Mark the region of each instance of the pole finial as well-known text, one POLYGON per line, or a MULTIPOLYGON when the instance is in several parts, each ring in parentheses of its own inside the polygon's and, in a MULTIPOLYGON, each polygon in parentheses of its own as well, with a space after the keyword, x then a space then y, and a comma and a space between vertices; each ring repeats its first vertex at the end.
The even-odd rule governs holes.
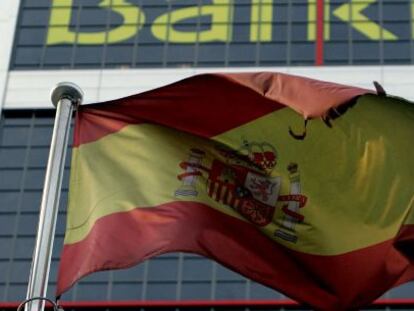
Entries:
POLYGON ((70 82, 61 82, 56 85, 56 87, 52 90, 51 95, 51 101, 56 108, 58 103, 61 99, 66 98, 72 101, 73 104, 77 106, 81 104, 83 99, 83 95, 84 95, 82 90, 79 86, 74 83, 70 82))

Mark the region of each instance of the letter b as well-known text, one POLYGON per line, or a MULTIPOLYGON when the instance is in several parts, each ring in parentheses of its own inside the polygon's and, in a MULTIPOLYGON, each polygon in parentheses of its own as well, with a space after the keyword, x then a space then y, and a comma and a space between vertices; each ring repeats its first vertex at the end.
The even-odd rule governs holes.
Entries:
POLYGON ((83 32, 76 33, 69 29, 72 11, 73 0, 52 0, 52 5, 47 38, 47 45, 72 43, 85 44, 95 44, 114 43, 126 40, 135 35, 145 22, 145 16, 141 9, 129 3, 125 0, 103 0, 98 6, 109 9, 119 14, 123 17, 123 24, 107 31, 89 33, 83 32))

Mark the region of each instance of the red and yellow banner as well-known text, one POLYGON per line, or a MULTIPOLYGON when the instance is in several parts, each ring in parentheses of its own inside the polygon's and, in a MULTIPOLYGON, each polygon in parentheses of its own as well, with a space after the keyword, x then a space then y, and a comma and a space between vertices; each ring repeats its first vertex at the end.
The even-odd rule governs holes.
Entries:
POLYGON ((414 105, 401 99, 375 95, 365 90, 281 74, 260 73, 256 74, 217 74, 196 76, 156 90, 107 103, 81 107, 77 117, 72 163, 67 229, 60 267, 57 294, 62 294, 80 278, 95 271, 130 267, 148 258, 168 252, 180 251, 196 253, 213 259, 245 276, 278 290, 299 301, 320 310, 345 310, 365 305, 392 287, 414 278, 414 169, 412 136, 414 132, 414 105), (305 135, 298 135, 304 128, 304 118, 309 120, 305 135))

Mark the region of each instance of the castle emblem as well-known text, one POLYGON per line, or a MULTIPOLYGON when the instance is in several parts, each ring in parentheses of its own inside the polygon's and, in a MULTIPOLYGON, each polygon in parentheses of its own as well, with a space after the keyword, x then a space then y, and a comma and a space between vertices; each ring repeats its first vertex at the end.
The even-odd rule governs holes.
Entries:
POLYGON ((306 197, 300 193, 300 178, 297 164, 293 163, 288 166, 290 186, 290 193, 285 195, 280 194, 282 176, 272 176, 273 171, 277 164, 277 153, 275 148, 267 142, 258 143, 245 141, 241 147, 235 151, 222 146, 217 146, 216 149, 220 156, 214 159, 209 167, 204 165, 205 152, 195 148, 191 149, 187 160, 180 163, 180 167, 185 171, 177 176, 182 184, 175 192, 175 197, 196 197, 201 189, 196 189, 196 181, 201 176, 205 176, 207 181, 205 190, 212 199, 235 210, 250 222, 257 226, 265 226, 272 222, 277 202, 283 202, 282 211, 284 215, 279 227, 275 232, 275 236, 290 242, 296 242, 295 226, 304 220, 304 216, 300 214, 300 209, 306 205, 306 197))

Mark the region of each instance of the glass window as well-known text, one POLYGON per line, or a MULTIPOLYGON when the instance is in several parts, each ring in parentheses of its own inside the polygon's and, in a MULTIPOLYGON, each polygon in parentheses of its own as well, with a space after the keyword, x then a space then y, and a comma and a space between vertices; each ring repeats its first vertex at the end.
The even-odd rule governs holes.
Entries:
POLYGON ((133 282, 142 281, 143 279, 144 273, 144 269, 145 265, 144 264, 140 264, 133 267, 127 269, 123 269, 116 271, 113 276, 113 280, 116 282, 133 282))
POLYGON ((76 288, 76 299, 80 301, 84 300, 107 300, 108 298, 108 293, 107 295, 108 288, 108 284, 106 283, 79 283, 76 288))
POLYGON ((250 298, 253 299, 262 299, 264 300, 269 299, 281 299, 285 298, 283 295, 263 285, 259 284, 255 282, 251 282, 250 287, 250 298))
POLYGON ((45 26, 45 25, 49 20, 49 10, 47 9, 43 9, 37 8, 31 10, 23 9, 20 20, 20 25, 23 26, 45 26))
POLYGON ((103 49, 102 47, 78 45, 76 49, 74 61, 76 66, 77 65, 92 65, 96 67, 97 67, 101 66, 103 53, 103 49))
POLYGON ((0 168, 8 167, 11 168, 16 168, 24 166, 24 162, 26 154, 26 148, 22 147, 12 147, 14 148, 0 149, 0 168))
POLYGON ((26 212, 30 211, 35 212, 39 211, 40 207, 41 199, 42 192, 39 190, 34 190, 28 191, 28 189, 24 189, 26 190, 20 195, 22 196, 21 201, 21 210, 26 212))
MULTIPOLYGON (((27 289, 27 279, 23 281, 25 282, 23 283, 13 283, 8 286, 7 297, 6 296, 7 301, 21 301, 22 299, 22 297, 26 297, 27 289)), ((28 276, 28 272, 27 270, 27 274, 28 276)))
POLYGON ((28 138, 29 128, 27 127, 4 127, 0 133, 0 139, 2 146, 25 146, 27 142, 28 138))
POLYGON ((38 148, 31 148, 29 154, 28 166, 32 168, 45 168, 47 164, 47 161, 49 152, 49 148, 47 147, 40 147, 38 148))
POLYGON ((45 174, 45 170, 43 169, 28 169, 26 172, 25 178, 25 182, 24 184, 26 189, 35 190, 40 190, 40 192, 43 188, 45 174))
POLYGON ((153 281, 157 281, 161 280, 166 281, 177 281, 177 275, 178 259, 165 259, 159 258, 153 260, 149 263, 148 276, 148 280, 153 281))
POLYGON ((413 44, 409 41, 403 42, 388 42, 388 41, 383 43, 383 52, 384 62, 387 63, 396 64, 401 63, 405 63, 409 62, 411 54, 410 51, 410 44, 413 44))
POLYGON ((45 51, 43 62, 43 66, 49 67, 55 65, 58 67, 60 66, 64 66, 68 67, 71 65, 72 61, 72 57, 74 48, 71 46, 46 46, 45 51))
MULTIPOLYGON (((0 261, 4 260, 5 259, 9 259, 11 254, 12 248, 12 242, 13 242, 12 238, 8 237, 1 237, 0 235, 0 250, 1 248, 0 257, 0 261)), ((3 273, 1 272, 0 272, 1 275, 3 273)))
POLYGON ((159 46, 161 45, 146 45, 140 44, 137 49, 136 64, 139 68, 142 65, 151 64, 157 66, 161 66, 163 62, 163 46, 165 45, 159 46))
POLYGON ((390 290, 390 291, 385 294, 385 297, 390 298, 394 298, 398 299, 405 298, 411 298, 413 297, 414 289, 414 282, 412 282, 402 285, 390 290))
POLYGON ((212 263, 202 258, 185 258, 183 265, 183 275, 182 277, 184 281, 206 281, 211 279, 212 271, 212 263))
POLYGON ((215 295, 215 299, 221 300, 222 299, 245 299, 246 297, 246 282, 217 282, 216 287, 215 295))
POLYGON ((21 214, 20 216, 19 214, 18 229, 18 235, 27 236, 34 236, 36 235, 39 216, 38 214, 21 214))
POLYGON ((148 282, 146 290, 146 296, 145 298, 149 300, 175 300, 177 296, 176 294, 177 290, 177 285, 174 281, 174 283, 160 282, 148 282))
POLYGON ((221 281, 239 281, 244 280, 246 279, 242 276, 220 265, 218 265, 217 268, 217 279, 221 281))
MULTIPOLYGON (((112 8, 101 8, 99 0, 74 0, 72 8, 52 6, 53 2, 29 0, 22 5, 18 26, 11 69, 31 69, 141 67, 149 68, 170 67, 208 67, 308 65, 313 67, 316 58, 315 45, 317 25, 316 5, 306 1, 274 1, 253 5, 251 0, 233 2, 230 11, 226 5, 215 4, 219 15, 199 14, 202 5, 212 5, 211 1, 156 1, 132 0, 127 2, 133 6, 118 6, 115 1, 112 8), (53 25, 49 25, 49 17, 54 12, 68 16, 53 25), (286 46, 286 49, 271 49, 272 46, 286 46)), ((324 65, 356 64, 413 63, 411 1, 378 1, 367 3, 360 9, 351 2, 341 1, 331 1, 324 11, 325 15, 324 65), (351 21, 344 11, 348 9, 355 12, 351 21), (347 45, 347 54, 340 48, 347 45), (391 48, 393 42, 399 46, 395 49, 391 48)))
POLYGON ((112 64, 120 66, 124 66, 131 67, 132 65, 132 61, 134 50, 134 46, 130 45, 109 45, 106 49, 106 58, 105 63, 112 64))
POLYGON ((27 282, 31 264, 31 260, 21 260, 17 261, 15 260, 11 265, 11 279, 15 282, 27 282))
POLYGON ((182 290, 180 299, 187 300, 206 300, 211 299, 211 283, 209 282, 184 282, 182 285, 182 290))
MULTIPOLYGON (((0 191, 0 208, 1 212, 8 212, 12 211, 14 212, 19 203, 20 195, 19 191, 17 190, 7 190, 5 191, 0 191)), ((2 174, 2 172, 0 169, 0 174, 2 174)))
POLYGON ((131 300, 137 300, 141 299, 142 295, 142 283, 130 282, 132 283, 114 283, 112 286, 111 300, 124 300, 122 301, 131 300))
POLYGON ((30 258, 31 257, 27 255, 32 253, 34 248, 35 242, 35 238, 34 234, 31 236, 23 236, 18 238, 14 240, 15 245, 14 254, 10 254, 10 256, 14 256, 14 259, 18 259, 21 260, 30 258))
POLYGON ((35 45, 44 44, 44 43, 46 39, 46 35, 47 31, 44 27, 38 28, 31 28, 27 27, 29 28, 24 28, 20 29, 19 34, 17 39, 17 43, 21 46, 31 46, 35 45))
POLYGON ((23 174, 23 171, 18 169, 2 169, 0 172, 1 176, 0 181, 0 191, 3 190, 16 190, 20 189, 21 182, 23 174))
POLYGON ((9 265, 10 265, 9 261, 4 260, 0 260, 0 282, 3 283, 7 281, 7 277, 9 269, 9 265))
POLYGON ((31 144, 38 147, 39 146, 43 146, 48 147, 50 144, 52 136, 53 129, 53 125, 49 126, 35 126, 33 130, 33 133, 31 139, 31 144))
POLYGON ((50 0, 23 0, 22 3, 23 7, 28 8, 49 8, 50 4, 50 0))

